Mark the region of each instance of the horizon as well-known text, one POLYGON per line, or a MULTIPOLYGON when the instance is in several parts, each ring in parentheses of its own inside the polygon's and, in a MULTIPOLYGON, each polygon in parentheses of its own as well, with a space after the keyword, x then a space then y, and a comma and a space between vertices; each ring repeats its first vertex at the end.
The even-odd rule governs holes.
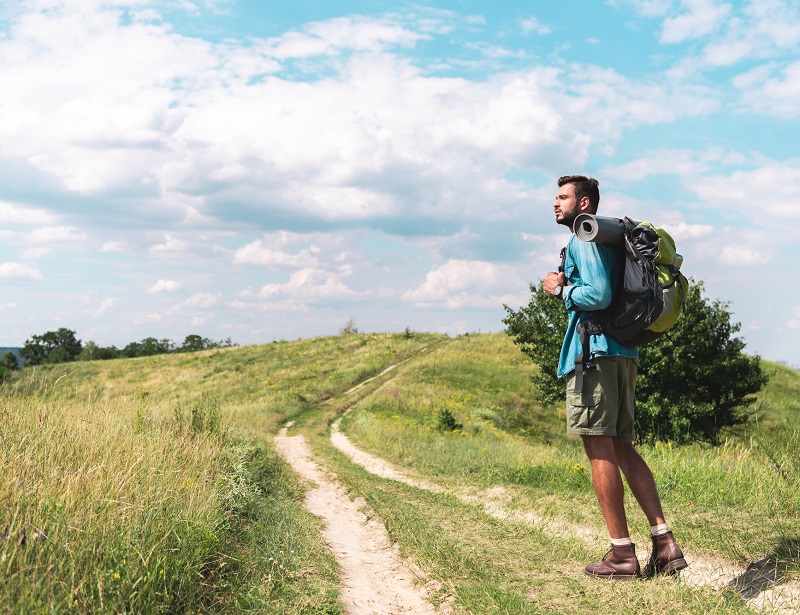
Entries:
POLYGON ((190 334, 247 345, 334 335, 352 318, 361 331, 442 333, 501 332, 504 303, 515 309, 529 302, 528 285, 556 268, 568 231, 555 225, 552 209, 558 176, 581 173, 600 180, 600 215, 649 220, 670 232, 684 258, 683 274, 704 283, 707 298, 727 303, 749 354, 792 366, 800 365, 800 272, 795 256, 800 224, 800 158, 793 147, 800 134, 800 7, 788 0, 733 2, 718 0, 621 0, 545 3, 440 0, 422 3, 352 0, 331 4, 316 0, 277 7, 250 0, 206 0, 197 3, 148 0, 18 0, 0 6, 0 287, 1 343, 20 348, 32 336, 66 326, 85 342, 117 347, 149 337, 181 340, 190 334))

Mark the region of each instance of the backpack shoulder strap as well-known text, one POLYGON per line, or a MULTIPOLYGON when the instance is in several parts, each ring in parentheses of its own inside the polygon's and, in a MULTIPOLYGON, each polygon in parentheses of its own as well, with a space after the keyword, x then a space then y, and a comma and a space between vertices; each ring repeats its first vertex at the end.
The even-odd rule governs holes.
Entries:
POLYGON ((591 353, 590 342, 591 336, 603 333, 603 328, 601 324, 593 319, 589 318, 577 324, 576 329, 579 335, 579 339, 581 346, 581 353, 578 354, 575 360, 575 382, 574 391, 576 395, 582 393, 583 377, 586 370, 596 367, 596 363, 592 360, 591 353))

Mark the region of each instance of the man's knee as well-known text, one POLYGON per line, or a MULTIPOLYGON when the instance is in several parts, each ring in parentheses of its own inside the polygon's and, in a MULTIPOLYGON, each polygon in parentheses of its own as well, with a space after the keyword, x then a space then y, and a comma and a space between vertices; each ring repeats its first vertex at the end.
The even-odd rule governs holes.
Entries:
POLYGON ((581 436, 585 451, 590 460, 595 459, 602 459, 616 462, 615 440, 612 436, 589 435, 581 436))

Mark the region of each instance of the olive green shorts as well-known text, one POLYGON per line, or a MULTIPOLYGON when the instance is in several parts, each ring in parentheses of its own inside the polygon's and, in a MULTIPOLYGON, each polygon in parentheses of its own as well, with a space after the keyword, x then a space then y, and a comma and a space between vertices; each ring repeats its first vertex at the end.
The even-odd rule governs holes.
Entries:
POLYGON ((574 392, 575 371, 568 375, 566 405, 567 433, 571 435, 605 435, 627 440, 634 440, 635 381, 637 370, 637 360, 633 358, 614 357, 596 359, 596 367, 588 370, 584 374, 582 391, 579 395, 574 392))

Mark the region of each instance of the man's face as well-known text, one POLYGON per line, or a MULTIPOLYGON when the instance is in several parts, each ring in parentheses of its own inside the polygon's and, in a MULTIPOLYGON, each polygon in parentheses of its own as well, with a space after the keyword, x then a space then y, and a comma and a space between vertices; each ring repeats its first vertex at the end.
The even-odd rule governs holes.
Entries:
POLYGON ((560 187, 555 199, 554 208, 557 223, 563 225, 567 226, 572 229, 574 220, 579 214, 583 212, 579 203, 576 198, 574 184, 568 183, 560 187))

